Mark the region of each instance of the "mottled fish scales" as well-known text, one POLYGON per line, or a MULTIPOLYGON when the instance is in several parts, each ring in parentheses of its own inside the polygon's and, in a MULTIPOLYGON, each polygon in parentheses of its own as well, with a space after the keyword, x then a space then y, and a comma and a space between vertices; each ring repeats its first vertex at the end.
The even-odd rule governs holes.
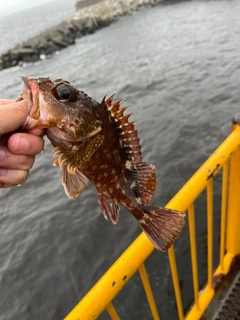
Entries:
POLYGON ((157 249, 161 251, 166 251, 181 232, 184 225, 184 213, 164 208, 148 206, 152 199, 156 188, 156 171, 154 165, 149 165, 142 161, 142 153, 138 132, 135 128, 135 122, 128 121, 132 113, 124 114, 129 107, 121 107, 123 100, 113 103, 114 94, 107 100, 105 96, 100 104, 92 99, 82 91, 78 90, 67 81, 58 78, 53 82, 48 78, 42 78, 38 79, 23 77, 24 89, 20 99, 29 99, 29 116, 24 126, 25 129, 40 128, 46 128, 47 135, 54 147, 53 151, 56 158, 54 165, 59 166, 62 171, 62 183, 66 193, 70 198, 75 199, 82 193, 86 186, 89 179, 98 191, 98 201, 105 218, 109 216, 113 224, 118 223, 120 211, 119 204, 125 207, 138 221, 144 232, 157 249))

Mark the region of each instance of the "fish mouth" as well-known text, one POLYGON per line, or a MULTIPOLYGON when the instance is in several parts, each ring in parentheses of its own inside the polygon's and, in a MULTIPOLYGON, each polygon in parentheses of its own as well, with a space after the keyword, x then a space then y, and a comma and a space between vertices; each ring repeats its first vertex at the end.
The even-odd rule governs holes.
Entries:
POLYGON ((32 91, 30 85, 28 81, 28 78, 26 76, 22 76, 21 78, 24 84, 26 90, 27 90, 28 95, 27 99, 28 97, 28 113, 29 115, 32 107, 32 91))
MULTIPOLYGON (((29 115, 33 106, 33 90, 39 91, 39 88, 42 82, 48 82, 52 83, 51 82, 50 78, 36 78, 24 76, 21 76, 21 78, 24 84, 24 87, 22 95, 21 94, 22 99, 28 99, 28 113, 29 115)), ((39 103, 38 99, 34 100, 34 104, 37 104, 34 106, 34 110, 39 110, 39 103)), ((45 90, 49 88, 46 85, 44 88, 45 90)))
POLYGON ((28 99, 28 116, 25 122, 22 126, 22 129, 26 130, 33 129, 42 129, 50 127, 50 124, 43 120, 40 108, 40 103, 39 99, 40 93, 40 88, 41 82, 45 81, 46 82, 50 81, 51 82, 49 78, 35 78, 31 77, 21 76, 24 85, 23 90, 23 91, 20 98, 23 100, 24 99, 28 99))
POLYGON ((38 128, 45 129, 49 134, 54 132, 58 137, 72 143, 78 143, 83 142, 89 139, 98 134, 102 131, 102 127, 97 122, 94 130, 83 136, 76 135, 77 127, 65 128, 63 123, 58 123, 52 118, 50 123, 46 115, 46 110, 41 110, 39 98, 41 87, 45 92, 51 89, 49 85, 54 83, 48 78, 37 78, 22 76, 21 78, 23 82, 24 86, 23 92, 20 99, 28 99, 28 116, 25 122, 21 128, 24 130, 26 130, 38 128))
POLYGON ((28 82, 28 78, 25 76, 21 76, 22 81, 23 81, 25 86, 26 86, 27 89, 31 90, 30 86, 28 82))

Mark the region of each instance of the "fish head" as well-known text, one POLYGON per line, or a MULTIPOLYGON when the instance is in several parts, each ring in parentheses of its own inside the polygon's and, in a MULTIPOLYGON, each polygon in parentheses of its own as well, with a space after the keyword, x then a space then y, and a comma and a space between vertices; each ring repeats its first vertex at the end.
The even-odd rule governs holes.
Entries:
POLYGON ((59 79, 53 81, 48 78, 38 78, 22 77, 24 88, 22 93, 19 99, 28 99, 28 116, 25 123, 22 128, 26 130, 40 128, 47 128, 48 131, 59 139, 70 141, 83 141, 95 135, 101 131, 101 120, 93 108, 95 101, 90 98, 83 92, 78 90, 67 81, 59 79))

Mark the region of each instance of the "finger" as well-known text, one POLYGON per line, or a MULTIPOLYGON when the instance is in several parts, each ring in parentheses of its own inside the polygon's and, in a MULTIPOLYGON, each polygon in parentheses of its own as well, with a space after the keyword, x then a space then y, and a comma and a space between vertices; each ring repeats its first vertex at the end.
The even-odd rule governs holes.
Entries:
POLYGON ((15 103, 15 100, 7 99, 1 99, 0 102, 0 106, 12 103, 15 103))
POLYGON ((31 130, 27 130, 27 132, 34 135, 41 136, 43 137, 45 135, 45 131, 47 130, 44 129, 29 129, 31 130))
POLYGON ((17 185, 10 184, 8 183, 4 183, 0 182, 0 189, 3 188, 10 188, 20 186, 19 184, 17 185))
POLYGON ((19 102, 10 103, 2 105, 1 104, 0 111, 0 120, 1 118, 0 125, 0 136, 6 133, 11 132, 19 128, 25 121, 27 117, 28 107, 28 100, 23 100, 19 102))
POLYGON ((2 168, 0 168, 0 182, 14 185, 23 184, 26 180, 29 174, 29 170, 17 170, 2 168))
POLYGON ((15 154, 11 153, 7 147, 1 146, 0 147, 0 166, 4 168, 13 169, 19 169, 26 170, 30 169, 33 165, 35 158, 33 155, 23 155, 15 154))
POLYGON ((17 154, 32 155, 36 155, 40 153, 41 153, 44 148, 44 141, 42 137, 41 137, 26 133, 16 133, 11 136, 8 140, 8 147, 10 151, 11 152, 17 154))

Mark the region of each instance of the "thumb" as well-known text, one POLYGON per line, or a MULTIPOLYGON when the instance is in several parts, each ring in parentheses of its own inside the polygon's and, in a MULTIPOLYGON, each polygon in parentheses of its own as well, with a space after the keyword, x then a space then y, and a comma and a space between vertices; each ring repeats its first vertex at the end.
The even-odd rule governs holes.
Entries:
POLYGON ((19 128, 25 121, 28 115, 28 100, 23 100, 19 102, 7 103, 9 104, 0 105, 0 136, 13 131, 19 128))

